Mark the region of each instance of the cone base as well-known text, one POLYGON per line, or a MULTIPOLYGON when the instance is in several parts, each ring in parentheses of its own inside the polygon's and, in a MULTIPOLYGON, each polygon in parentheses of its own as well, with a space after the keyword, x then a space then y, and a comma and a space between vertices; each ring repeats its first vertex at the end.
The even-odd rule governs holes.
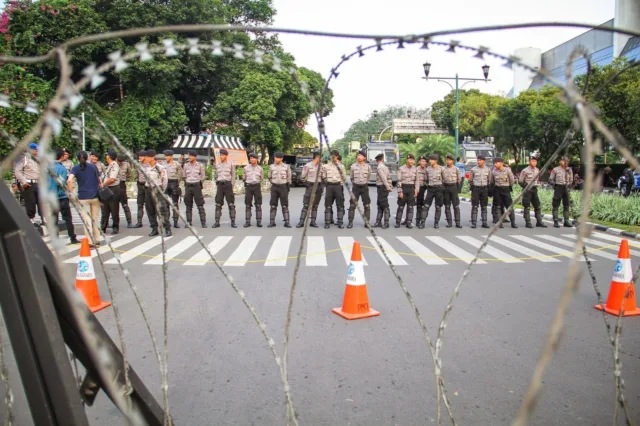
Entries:
POLYGON ((111 302, 104 301, 97 305, 89 308, 93 314, 94 313, 110 306, 111 306, 111 302))
POLYGON ((332 311, 338 315, 348 320, 361 319, 370 317, 379 316, 380 314, 379 312, 369 308, 368 312, 358 313, 353 314, 344 312, 341 307, 332 309, 332 311))
MULTIPOLYGON (((612 309, 607 307, 603 305, 595 305, 594 307, 598 310, 604 311, 612 315, 617 316, 619 315, 619 310, 612 309)), ((635 309, 629 310, 625 309, 622 314, 623 317, 630 316, 640 316, 640 308, 636 307, 635 309)))

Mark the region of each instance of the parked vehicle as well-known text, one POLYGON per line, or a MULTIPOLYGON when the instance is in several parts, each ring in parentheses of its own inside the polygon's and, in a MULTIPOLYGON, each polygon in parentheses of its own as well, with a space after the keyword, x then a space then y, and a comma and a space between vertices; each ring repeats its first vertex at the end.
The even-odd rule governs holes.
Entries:
POLYGON ((640 174, 630 173, 627 171, 618 179, 617 186, 620 191, 620 194, 625 197, 634 194, 640 193, 640 174), (628 183, 631 181, 633 181, 630 191, 628 183))
POLYGON ((384 155, 384 161, 390 172, 393 183, 394 185, 397 181, 397 172, 400 165, 400 160, 399 145, 395 144, 390 141, 381 141, 377 142, 368 142, 362 149, 366 154, 366 162, 370 165, 372 172, 369 184, 375 184, 377 165, 375 158, 378 154, 383 153, 384 155))

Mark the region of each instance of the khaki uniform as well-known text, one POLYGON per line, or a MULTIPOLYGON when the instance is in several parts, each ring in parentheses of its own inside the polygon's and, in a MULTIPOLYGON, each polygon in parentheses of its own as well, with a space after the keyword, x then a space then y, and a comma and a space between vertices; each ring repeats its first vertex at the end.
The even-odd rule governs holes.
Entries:
POLYGON ((161 193, 166 191, 168 183, 167 174, 165 169, 161 164, 157 163, 153 166, 149 166, 147 172, 152 182, 145 182, 145 205, 152 232, 157 231, 160 224, 164 227, 166 232, 170 234, 170 220, 167 206, 162 197, 161 193), (158 192, 155 193, 155 197, 151 194, 155 191, 154 184, 157 188, 158 192), (162 223, 158 224, 158 217, 161 217, 162 223))
POLYGON ((235 181, 235 168, 230 159, 226 161, 217 163, 215 167, 216 173, 216 180, 217 190, 215 198, 215 203, 216 207, 215 214, 215 222, 213 226, 215 228, 219 227, 222 213, 222 209, 225 198, 228 205, 229 213, 232 227, 236 227, 235 222, 236 218, 235 197, 233 190, 235 181))
POLYGON ((351 166, 350 175, 353 189, 352 190, 353 198, 350 199, 350 204, 348 216, 348 223, 347 228, 352 228, 355 216, 355 212, 359 198, 362 198, 364 209, 365 224, 370 221, 370 203, 371 203, 368 186, 371 174, 371 167, 366 163, 359 164, 355 163, 351 166))
POLYGON ((533 204, 537 227, 546 227, 543 221, 540 207, 541 205, 538 194, 538 189, 540 185, 539 174, 539 168, 529 166, 521 171, 518 181, 523 190, 529 183, 533 182, 533 185, 523 194, 522 201, 524 209, 523 214, 527 228, 531 227, 530 210, 530 205, 533 204))
POLYGON ((435 200, 434 228, 439 228, 439 221, 441 217, 441 209, 443 204, 444 188, 444 167, 437 165, 434 167, 430 165, 426 167, 425 177, 426 195, 423 207, 421 213, 421 219, 419 228, 424 228, 426 219, 431 205, 435 200))
POLYGON ((392 179, 388 167, 381 161, 377 163, 376 174, 377 200, 377 215, 376 222, 374 226, 378 227, 389 228, 390 210, 388 199, 389 193, 393 191, 392 179), (380 223, 384 217, 384 224, 380 223))
POLYGON ((74 166, 74 165, 73 161, 70 159, 68 159, 61 162, 61 163, 65 168, 69 173, 74 166))
POLYGON ((118 162, 120 169, 119 177, 120 181, 120 204, 124 212, 127 223, 127 227, 130 228, 132 227, 132 218, 130 209, 128 205, 127 182, 132 178, 131 166, 129 162, 125 161, 121 162, 118 162))
POLYGON ((192 225, 192 213, 194 201, 198 211, 202 227, 206 227, 206 215, 204 207, 205 202, 202 193, 203 186, 206 176, 204 167, 201 163, 188 161, 183 165, 183 174, 185 182, 185 188, 184 203, 186 207, 186 217, 188 225, 192 225))
POLYGON ((472 211, 471 216, 472 228, 476 227, 478 211, 478 206, 481 206, 481 212, 482 228, 488 228, 487 219, 487 211, 488 199, 489 185, 493 183, 493 176, 489 167, 485 166, 483 167, 476 166, 471 170, 469 182, 472 193, 472 211))
POLYGON ((32 220, 36 217, 36 210, 42 219, 42 210, 39 201, 38 189, 39 169, 39 164, 33 159, 26 155, 24 155, 21 159, 16 162, 14 169, 15 177, 21 192, 22 197, 24 201, 25 209, 28 217, 32 220))
POLYGON ((250 164, 244 167, 243 174, 243 179, 245 186, 245 196, 246 220, 245 227, 250 226, 252 203, 255 201, 257 227, 261 227, 262 215, 262 211, 261 207, 262 203, 262 197, 261 182, 263 181, 264 173, 262 166, 258 165, 254 166, 250 164))
POLYGON ((343 219, 345 210, 344 205, 344 194, 342 185, 346 178, 346 171, 344 165, 339 162, 331 162, 322 166, 321 171, 321 177, 326 187, 325 204, 325 228, 329 228, 333 221, 332 218, 333 214, 332 207, 335 199, 337 210, 337 224, 338 228, 343 228, 343 219))
POLYGON ((284 163, 278 164, 271 164, 269 168, 268 178, 271 183, 270 214, 270 220, 269 227, 275 227, 275 218, 277 213, 278 201, 280 201, 283 216, 285 223, 284 227, 290 227, 290 217, 288 205, 289 201, 288 196, 292 179, 291 167, 284 163))
POLYGON ((170 197, 172 202, 175 207, 173 210, 170 205, 168 206, 169 212, 169 217, 171 214, 172 209, 173 211, 173 222, 175 228, 179 228, 178 222, 179 218, 178 212, 179 210, 179 203, 181 192, 179 184, 183 179, 183 170, 179 163, 174 160, 170 164, 166 161, 163 165, 166 171, 168 184, 167 185, 166 194, 170 197))
MULTIPOLYGON (((494 168, 492 171, 492 176, 495 187, 493 193, 493 206, 495 206, 495 210, 492 210, 494 223, 497 223, 501 214, 498 212, 502 212, 510 207, 512 203, 511 193, 513 184, 515 183, 515 178, 510 168, 503 166, 501 170, 494 168)), ((512 210, 509 215, 512 227, 517 228, 515 221, 515 212, 512 210)), ((501 223, 499 228, 503 228, 503 224, 501 223)))
POLYGON ((105 179, 106 167, 102 162, 98 161, 96 163, 92 163, 97 168, 101 178, 104 180, 105 179))
POLYGON ((558 215, 558 211, 561 201, 563 206, 564 227, 571 227, 570 221, 570 203, 569 188, 573 183, 573 171, 568 167, 565 168, 558 166, 552 170, 548 183, 553 186, 554 192, 552 202, 552 213, 554 222, 554 226, 559 227, 558 215))
MULTIPOLYGON (((311 196, 313 191, 313 187, 316 181, 318 175, 321 171, 321 165, 319 161, 317 165, 312 161, 304 165, 301 175, 301 179, 305 182, 306 189, 303 198, 303 205, 300 216, 300 220, 297 226, 299 228, 303 226, 311 201, 311 196)), ((313 198, 313 204, 311 207, 310 226, 317 227, 316 220, 318 207, 322 197, 324 185, 320 178, 316 187, 316 192, 313 198)))
POLYGON ((420 225, 421 221, 421 213, 424 205, 424 201, 427 189, 425 184, 426 180, 426 172, 428 167, 428 165, 422 169, 421 165, 416 167, 416 177, 415 192, 417 192, 416 201, 416 226, 420 225))
POLYGON ((460 169, 454 165, 450 166, 444 166, 443 170, 444 197, 445 215, 447 222, 447 227, 451 227, 452 225, 451 205, 453 205, 454 211, 454 218, 457 228, 461 228, 461 223, 459 192, 459 185, 462 178, 460 169))
POLYGON ((108 185, 108 187, 114 195, 110 200, 102 202, 102 213, 101 228, 105 233, 108 225, 109 217, 110 215, 112 219, 112 233, 115 234, 119 232, 119 220, 120 222, 119 212, 121 192, 120 181, 120 168, 116 161, 111 161, 105 171, 104 182, 109 179, 116 179, 108 185))
MULTIPOLYGON (((145 187, 146 182, 146 178, 144 174, 136 170, 137 182, 137 223, 134 228, 142 228, 142 219, 144 214, 146 190, 145 187)), ((149 167, 147 163, 142 163, 141 166, 146 172, 149 167)))
POLYGON ((398 199, 398 205, 396 217, 396 228, 400 227, 405 204, 407 206, 406 223, 407 228, 412 228, 413 213, 413 208, 415 204, 415 189, 417 170, 414 166, 411 167, 404 165, 399 168, 397 173, 398 199))

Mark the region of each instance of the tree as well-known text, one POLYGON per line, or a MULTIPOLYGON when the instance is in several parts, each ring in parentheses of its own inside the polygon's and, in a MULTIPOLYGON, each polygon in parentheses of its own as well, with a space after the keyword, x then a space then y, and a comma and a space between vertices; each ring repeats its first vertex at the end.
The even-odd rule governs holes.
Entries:
POLYGON ((559 97, 561 90, 556 88, 547 86, 537 92, 537 96, 531 105, 529 122, 529 129, 532 136, 526 147, 531 151, 539 150, 543 160, 548 159, 562 142, 567 131, 571 126, 573 115, 572 109, 562 102, 559 97))
POLYGON ((444 165, 444 159, 447 154, 453 154, 455 150, 455 138, 448 135, 428 135, 424 136, 421 136, 421 141, 414 143, 404 143, 399 145, 401 155, 404 160, 408 154, 413 154, 417 161, 422 156, 427 156, 431 154, 438 154, 440 158, 440 163, 444 165))

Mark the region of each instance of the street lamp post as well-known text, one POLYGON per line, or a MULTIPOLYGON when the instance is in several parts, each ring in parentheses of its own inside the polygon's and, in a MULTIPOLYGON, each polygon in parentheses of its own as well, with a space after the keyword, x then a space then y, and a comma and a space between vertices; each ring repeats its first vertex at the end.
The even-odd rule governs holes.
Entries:
POLYGON ((460 78, 456 72, 455 77, 429 77, 431 63, 425 62, 422 67, 426 76, 422 78, 426 80, 433 79, 448 84, 452 90, 455 90, 456 106, 455 131, 455 155, 457 160, 459 152, 459 92, 466 84, 479 81, 487 82, 491 81, 488 77, 490 66, 485 64, 481 67, 484 75, 484 79, 474 78, 460 78), (446 80, 455 80, 455 89, 451 84, 446 80), (465 81, 460 88, 459 86, 459 80, 465 81))

